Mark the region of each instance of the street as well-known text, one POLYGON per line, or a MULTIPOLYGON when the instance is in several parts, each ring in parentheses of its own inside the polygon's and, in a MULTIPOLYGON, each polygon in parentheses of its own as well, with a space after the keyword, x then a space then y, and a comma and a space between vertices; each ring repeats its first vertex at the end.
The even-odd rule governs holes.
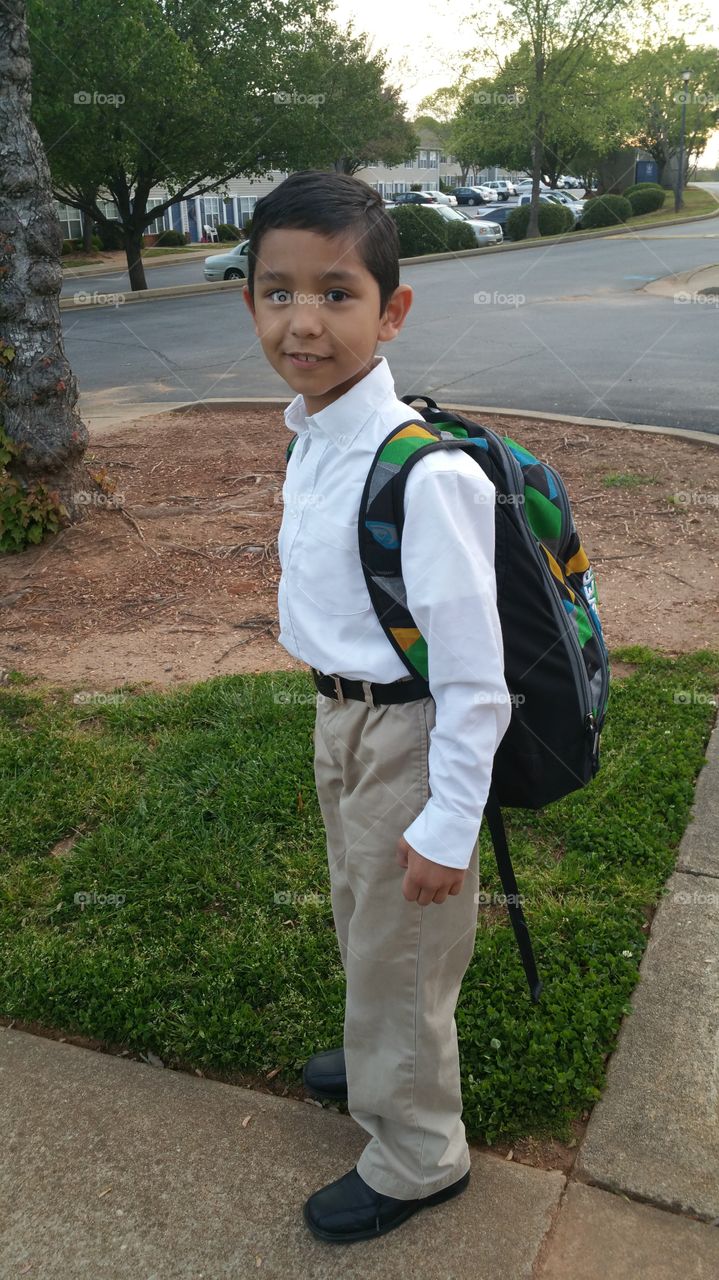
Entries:
MULTIPOLYGON (((646 281, 719 261, 719 214, 715 219, 614 237, 451 261, 445 260, 403 267, 402 278, 416 293, 404 330, 392 344, 379 348, 390 362, 398 393, 429 394, 439 401, 606 418, 719 433, 719 391, 716 374, 719 345, 719 307, 651 296, 642 292, 646 281)), ((215 397, 292 395, 264 359, 238 286, 236 293, 227 291, 63 313, 66 347, 88 414, 94 404, 176 403, 215 397)), ((202 258, 193 262, 148 270, 149 287, 202 281, 202 258)), ((67 281, 64 292, 125 289, 127 277, 107 275, 67 281)))

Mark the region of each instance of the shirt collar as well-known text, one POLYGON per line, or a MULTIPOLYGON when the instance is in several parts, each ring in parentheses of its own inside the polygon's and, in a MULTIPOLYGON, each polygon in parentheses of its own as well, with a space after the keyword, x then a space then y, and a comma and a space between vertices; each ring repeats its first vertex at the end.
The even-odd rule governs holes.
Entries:
POLYGON ((395 385, 386 357, 381 356, 377 365, 339 398, 314 415, 306 415, 303 394, 298 394, 284 412, 286 426, 291 431, 302 435, 309 430, 325 435, 334 443, 346 449, 353 441, 374 411, 390 397, 394 395, 395 385))

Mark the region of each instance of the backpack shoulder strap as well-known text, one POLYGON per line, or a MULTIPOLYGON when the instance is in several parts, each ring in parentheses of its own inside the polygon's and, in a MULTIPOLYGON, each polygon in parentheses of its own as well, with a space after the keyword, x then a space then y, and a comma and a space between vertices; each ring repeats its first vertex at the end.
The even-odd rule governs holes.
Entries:
POLYGON ((359 554, 370 598, 387 637, 411 674, 419 678, 429 690, 427 644, 416 626, 408 609, 401 569, 401 536, 404 519, 404 491, 409 471, 425 454, 441 449, 461 448, 475 452, 474 441, 455 439, 426 422, 411 419, 392 429, 378 447, 366 480, 360 504, 359 519, 359 554))

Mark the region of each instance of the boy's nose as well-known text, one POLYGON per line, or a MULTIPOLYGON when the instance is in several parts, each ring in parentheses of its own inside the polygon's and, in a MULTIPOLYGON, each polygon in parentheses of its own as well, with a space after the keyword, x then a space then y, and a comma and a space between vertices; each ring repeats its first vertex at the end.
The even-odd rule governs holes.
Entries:
POLYGON ((297 335, 318 334, 322 331, 321 305, 316 302, 307 300, 303 297, 293 302, 289 325, 290 332, 297 335))

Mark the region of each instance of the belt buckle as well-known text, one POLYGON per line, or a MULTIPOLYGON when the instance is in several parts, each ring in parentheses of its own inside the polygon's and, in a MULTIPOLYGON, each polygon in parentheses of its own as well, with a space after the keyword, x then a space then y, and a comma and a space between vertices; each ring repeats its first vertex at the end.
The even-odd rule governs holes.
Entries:
POLYGON ((346 700, 341 684, 341 679, 339 675, 333 674, 330 678, 334 681, 336 696, 338 703, 343 704, 346 700))

